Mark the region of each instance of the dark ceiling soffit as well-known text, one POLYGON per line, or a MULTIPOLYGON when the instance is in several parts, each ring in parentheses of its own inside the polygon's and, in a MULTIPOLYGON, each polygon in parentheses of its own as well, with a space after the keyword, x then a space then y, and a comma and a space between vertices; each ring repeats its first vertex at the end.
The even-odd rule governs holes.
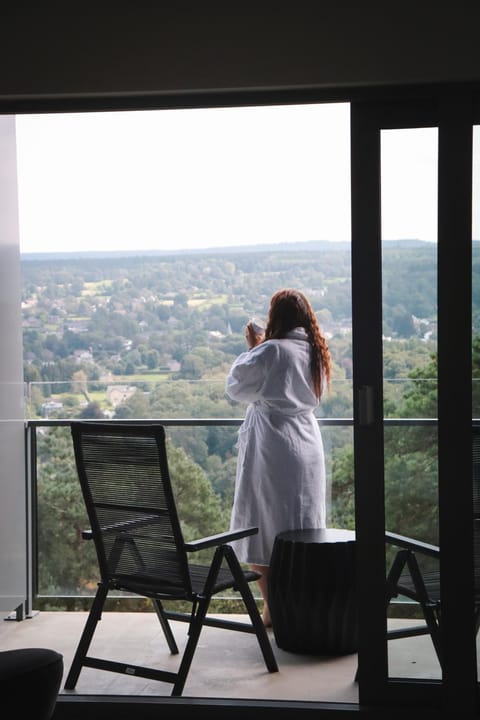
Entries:
POLYGON ((207 107, 222 107, 322 103, 365 101, 372 102, 393 102, 428 98, 432 101, 446 94, 480 93, 480 82, 467 82, 396 85, 364 85, 328 87, 298 86, 278 88, 244 88, 210 91, 141 92, 85 94, 64 94, 60 95, 40 94, 27 96, 7 95, 0 95, 0 114, 17 114, 55 112, 77 112, 131 110, 177 109, 189 109, 207 107))

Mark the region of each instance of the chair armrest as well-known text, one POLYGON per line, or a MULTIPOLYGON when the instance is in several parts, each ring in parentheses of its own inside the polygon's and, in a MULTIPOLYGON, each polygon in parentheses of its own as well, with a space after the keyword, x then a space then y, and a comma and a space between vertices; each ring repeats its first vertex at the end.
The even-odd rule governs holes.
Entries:
POLYGON ((426 543, 401 535, 389 532, 385 532, 385 539, 387 543, 421 553, 425 555, 438 558, 440 555, 440 547, 426 543))
POLYGON ((229 531, 206 537, 196 540, 184 543, 184 547, 187 552, 196 551, 211 547, 227 544, 237 539, 258 533, 258 527, 251 527, 234 531, 229 531))
MULTIPOLYGON (((184 547, 187 552, 192 552, 229 543, 237 539, 258 533, 258 527, 251 527, 234 531, 229 531, 206 537, 196 540, 184 543, 184 547)), ((130 530, 151 522, 152 517, 147 517, 140 520, 123 522, 102 528, 103 532, 117 532, 128 529, 130 530)), ((93 537, 93 531, 89 529, 82 530, 82 538, 90 541, 93 537)))

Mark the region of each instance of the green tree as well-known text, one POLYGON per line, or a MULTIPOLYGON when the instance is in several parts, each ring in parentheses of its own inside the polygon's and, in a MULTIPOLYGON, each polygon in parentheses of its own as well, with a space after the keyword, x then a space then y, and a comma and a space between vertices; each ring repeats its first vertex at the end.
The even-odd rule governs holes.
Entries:
POLYGON ((339 527, 349 529, 355 529, 354 473, 353 456, 353 448, 350 444, 342 447, 333 448, 332 453, 332 477, 330 523, 333 527, 339 527))
POLYGON ((115 409, 115 419, 143 419, 151 417, 150 403, 144 393, 137 390, 131 397, 115 409))
POLYGON ((89 525, 75 467, 72 442, 68 428, 48 428, 39 438, 37 446, 37 459, 38 477, 37 486, 38 508, 38 520, 39 594, 71 595, 88 593, 93 588, 91 579, 98 576, 96 559, 93 546, 82 539, 81 532, 89 525))
POLYGON ((217 455, 209 455, 206 464, 206 473, 214 491, 221 499, 226 513, 230 514, 233 498, 235 484, 237 461, 236 454, 224 460, 217 455))
MULTIPOLYGON (((415 537, 434 544, 438 542, 438 501, 437 490, 438 482, 436 429, 422 426, 398 427, 393 426, 385 431, 385 503, 386 521, 388 529, 394 532, 415 537)), ((409 380, 404 387, 402 399, 397 410, 397 416, 409 418, 437 418, 437 354, 432 354, 428 363, 411 371, 408 375, 409 380)))
POLYGON ((176 447, 169 441, 167 445, 169 464, 169 468, 183 532, 186 539, 193 539, 217 533, 226 529, 226 520, 219 498, 214 492, 211 484, 205 473, 182 448, 176 447))
POLYGON ((203 359, 196 354, 192 353, 184 355, 181 365, 181 369, 178 375, 182 378, 189 379, 200 379, 203 374, 205 366, 203 359))
MULTIPOLYGON (((50 428, 39 437, 37 452, 38 482, 38 541, 39 563, 39 594, 70 596, 91 594, 95 589, 98 578, 98 567, 92 543, 82 539, 82 530, 88 527, 88 520, 75 467, 71 437, 68 428, 50 428)), ((175 447, 169 439, 168 446, 169 469, 182 528, 186 539, 198 538, 225 530, 228 522, 219 497, 215 493, 204 471, 186 453, 182 448, 175 447)), ((197 559, 207 558, 209 553, 199 553, 197 559)))
POLYGON ((77 393, 81 393, 84 397, 87 402, 90 402, 90 398, 88 394, 88 378, 87 373, 83 370, 78 370, 73 373, 72 378, 72 392, 77 393))
POLYGON ((105 415, 98 402, 94 401, 88 403, 86 407, 79 413, 79 418, 84 419, 104 419, 105 415))
POLYGON ((160 356, 157 350, 153 349, 147 352, 146 357, 146 364, 149 369, 154 369, 158 367, 160 360, 160 356))

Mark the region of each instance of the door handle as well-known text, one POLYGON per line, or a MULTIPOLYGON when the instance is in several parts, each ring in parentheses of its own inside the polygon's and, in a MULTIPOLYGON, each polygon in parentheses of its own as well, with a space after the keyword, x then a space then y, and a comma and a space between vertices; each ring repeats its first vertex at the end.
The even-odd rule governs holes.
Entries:
POLYGON ((358 397, 359 403, 359 424, 363 426, 368 426, 374 424, 374 388, 370 385, 364 385, 359 387, 359 393, 358 397))

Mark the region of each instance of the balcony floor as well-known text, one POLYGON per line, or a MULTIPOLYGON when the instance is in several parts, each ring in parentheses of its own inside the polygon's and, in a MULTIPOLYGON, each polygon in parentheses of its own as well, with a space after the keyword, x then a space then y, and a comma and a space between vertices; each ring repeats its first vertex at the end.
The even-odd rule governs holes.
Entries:
MULTIPOLYGON (((358 703, 358 687, 354 679, 357 666, 357 656, 329 657, 303 655, 284 651, 277 647, 272 630, 269 631, 280 672, 271 674, 266 670, 256 639, 251 635, 204 627, 184 690, 183 697, 265 699, 358 703)), ((90 652, 102 657, 128 661, 134 664, 147 663, 175 671, 179 661, 179 656, 171 656, 155 613, 105 612, 99 625, 90 652)), ((5 620, 0 624, 0 648, 4 650, 26 647, 49 647, 63 653, 66 676, 87 615, 83 612, 48 612, 42 611, 23 621, 5 620)), ((75 690, 61 693, 83 695, 135 695, 170 696, 171 684, 86 668, 81 673, 75 690)), ((440 678, 440 670, 428 635, 389 642, 389 657, 390 674, 399 677, 440 678)), ((172 626, 181 653, 185 641, 187 624, 174 622, 172 626)), ((389 621, 396 624, 406 621, 389 621)))

